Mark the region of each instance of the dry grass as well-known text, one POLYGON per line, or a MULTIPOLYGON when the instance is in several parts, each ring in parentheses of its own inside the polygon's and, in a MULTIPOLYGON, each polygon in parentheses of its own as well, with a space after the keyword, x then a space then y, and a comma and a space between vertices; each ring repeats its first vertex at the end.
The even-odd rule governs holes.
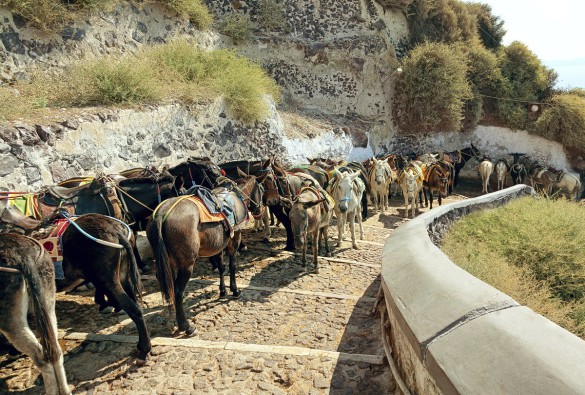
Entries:
MULTIPOLYGON (((26 19, 33 26, 43 31, 57 31, 69 23, 82 18, 95 11, 106 10, 119 3, 128 2, 124 0, 78 0, 74 1, 58 0, 0 0, 0 7, 4 7, 26 19)), ((160 3, 169 9, 190 20, 200 29, 208 29, 214 21, 203 0, 134 0, 133 4, 160 3)))
POLYGON ((469 215, 454 225, 445 238, 442 249, 453 261, 475 276, 509 295, 517 301, 579 336, 585 339, 585 245, 583 241, 585 237, 585 210, 577 204, 563 200, 553 201, 545 199, 524 198, 513 202, 502 208, 469 215))
POLYGON ((58 75, 51 76, 41 73, 33 76, 29 84, 16 84, 12 87, 0 87, 0 97, 6 105, 0 106, 0 119, 11 120, 21 117, 33 117, 40 112, 53 108, 104 105, 131 106, 138 104, 153 104, 171 102, 193 103, 202 99, 225 98, 230 114, 246 123, 264 119, 268 114, 268 106, 264 95, 272 95, 277 102, 280 97, 279 89, 274 80, 258 65, 229 51, 222 50, 209 52, 201 50, 186 41, 177 41, 144 50, 122 58, 110 57, 80 63, 73 66, 58 75))

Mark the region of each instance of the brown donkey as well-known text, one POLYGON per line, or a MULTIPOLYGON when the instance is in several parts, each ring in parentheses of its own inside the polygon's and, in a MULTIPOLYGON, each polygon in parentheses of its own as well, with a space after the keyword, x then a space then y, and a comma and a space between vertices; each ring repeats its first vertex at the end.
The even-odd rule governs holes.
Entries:
POLYGON ((218 187, 211 192, 222 199, 235 214, 236 219, 234 227, 226 226, 223 214, 215 215, 220 219, 214 220, 206 209, 188 196, 175 197, 162 202, 157 208, 147 228, 148 239, 156 257, 157 279, 164 298, 175 310, 179 330, 190 336, 194 334, 196 330, 193 324, 186 317, 183 305, 183 294, 192 273, 197 257, 209 257, 218 267, 220 278, 220 297, 226 295, 224 280, 224 266, 222 260, 222 252, 227 248, 229 258, 230 288, 234 297, 238 298, 242 292, 236 286, 235 269, 235 255, 241 240, 241 231, 248 219, 248 211, 249 197, 259 193, 260 187, 255 177, 239 172, 244 179, 241 187, 233 187, 228 180, 228 188, 218 187), (210 222, 203 222, 207 216, 210 222))
POLYGON ((329 246, 327 241, 328 237, 328 229, 331 219, 333 210, 327 210, 324 203, 328 196, 325 191, 318 191, 312 187, 304 187, 292 201, 286 198, 281 198, 281 203, 290 209, 290 217, 292 230, 294 235, 295 248, 302 250, 302 265, 306 267, 306 255, 308 238, 310 237, 312 241, 313 260, 315 268, 314 272, 318 274, 318 249, 322 238, 325 245, 326 255, 330 254, 329 246))

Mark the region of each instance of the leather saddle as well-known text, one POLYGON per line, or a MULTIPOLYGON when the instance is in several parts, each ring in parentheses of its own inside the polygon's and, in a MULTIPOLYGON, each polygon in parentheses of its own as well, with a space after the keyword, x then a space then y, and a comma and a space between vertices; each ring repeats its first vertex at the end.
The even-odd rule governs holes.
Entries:
POLYGON ((14 227, 20 228, 25 231, 31 231, 36 229, 41 225, 41 221, 30 218, 21 213, 19 209, 13 206, 6 206, 2 212, 0 216, 0 222, 11 225, 14 227))
POLYGON ((106 192, 105 190, 107 186, 104 180, 94 179, 91 183, 69 188, 55 185, 53 186, 46 186, 43 191, 43 203, 47 205, 58 206, 65 202, 74 200, 76 197, 97 195, 102 192, 106 192))

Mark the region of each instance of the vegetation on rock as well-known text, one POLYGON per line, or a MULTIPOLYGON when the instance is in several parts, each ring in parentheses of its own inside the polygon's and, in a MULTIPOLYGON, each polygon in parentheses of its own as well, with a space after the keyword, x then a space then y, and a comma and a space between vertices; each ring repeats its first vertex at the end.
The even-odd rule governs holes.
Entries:
POLYGON ((585 339, 585 245, 581 242, 585 236, 585 210, 576 203, 563 200, 536 199, 529 197, 514 201, 503 207, 471 214, 458 221, 445 236, 442 249, 453 261, 476 277, 492 285, 522 304, 547 317, 561 326, 585 339))
POLYGON ((401 130, 407 133, 416 134, 432 131, 446 131, 459 129, 461 124, 463 105, 467 99, 471 99, 471 89, 466 79, 467 65, 464 57, 451 46, 439 43, 426 43, 416 47, 403 62, 403 71, 398 80, 396 86, 393 110, 394 117, 401 130))
MULTIPOLYGON (((128 2, 125 0, 78 0, 74 1, 66 0, 0 0, 0 7, 4 7, 28 21, 33 26, 44 31, 57 31, 73 21, 79 19, 82 15, 96 11, 105 10, 119 3, 128 2)), ((159 3, 191 21, 200 29, 206 29, 210 27, 213 21, 212 17, 202 0, 134 0, 131 4, 159 3)))
POLYGON ((50 76, 43 74, 35 74, 30 83, 0 88, 0 98, 6 104, 0 108, 0 118, 11 119, 20 116, 33 114, 45 108, 56 107, 120 104, 127 105, 146 103, 164 103, 174 101, 188 103, 203 99, 209 99, 220 96, 224 98, 233 116, 246 122, 251 122, 265 118, 268 114, 268 104, 263 96, 272 95, 278 102, 280 95, 278 87, 273 79, 269 77, 261 67, 247 59, 225 50, 205 51, 199 49, 186 41, 177 41, 142 50, 137 53, 120 58, 110 57, 95 61, 86 61, 72 66, 58 75, 50 76))

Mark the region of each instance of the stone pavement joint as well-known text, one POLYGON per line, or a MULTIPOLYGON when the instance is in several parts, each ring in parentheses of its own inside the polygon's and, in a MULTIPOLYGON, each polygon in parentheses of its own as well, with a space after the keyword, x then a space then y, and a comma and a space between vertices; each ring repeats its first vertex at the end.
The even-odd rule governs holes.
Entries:
MULTIPOLYGON (((257 352, 271 354, 278 354, 300 356, 313 356, 328 357, 334 360, 339 360, 369 363, 373 365, 384 365, 386 356, 382 355, 356 354, 291 346, 283 346, 252 344, 234 342, 216 341, 209 341, 196 339, 182 338, 155 337, 151 339, 152 346, 170 346, 192 348, 215 349, 220 349, 245 352, 257 352)), ((99 334, 75 332, 71 332, 58 337, 67 340, 100 342, 107 341, 118 343, 128 343, 133 344, 138 342, 138 336, 130 335, 104 334, 99 334)))

